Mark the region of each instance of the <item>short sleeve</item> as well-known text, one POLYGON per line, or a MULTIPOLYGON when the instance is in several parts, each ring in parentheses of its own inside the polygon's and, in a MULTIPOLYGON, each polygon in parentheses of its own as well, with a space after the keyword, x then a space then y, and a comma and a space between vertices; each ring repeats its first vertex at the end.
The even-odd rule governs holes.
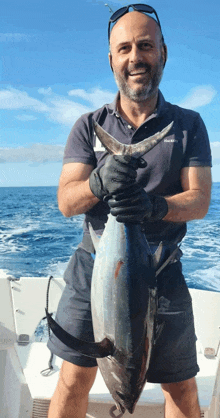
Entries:
POLYGON ((211 152, 209 140, 207 131, 204 123, 200 115, 197 112, 192 128, 188 133, 187 143, 185 155, 182 167, 199 166, 212 166, 211 152))
POLYGON ((95 166, 96 164, 95 154, 93 149, 92 134, 92 130, 90 127, 90 116, 91 115, 87 114, 82 116, 77 120, 70 133, 64 150, 63 164, 75 162, 80 162, 86 164, 90 164, 95 166))

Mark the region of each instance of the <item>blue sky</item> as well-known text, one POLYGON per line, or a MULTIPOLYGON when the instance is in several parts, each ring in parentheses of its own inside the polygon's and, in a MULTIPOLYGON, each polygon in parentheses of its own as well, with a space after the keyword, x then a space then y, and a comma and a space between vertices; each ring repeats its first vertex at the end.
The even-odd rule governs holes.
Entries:
MULTIPOLYGON (((62 166, 62 156, 67 137, 74 122, 84 113, 95 109, 113 100, 117 90, 108 62, 107 26, 110 15, 109 10, 101 0, 65 0, 61 2, 56 0, 1 0, 0 9, 0 146, 0 187, 15 186, 24 186, 57 185, 62 166)), ((168 49, 168 60, 160 87, 167 101, 199 111, 206 125, 210 138, 213 157, 213 181, 220 181, 220 61, 219 0, 178 2, 173 0, 165 1, 154 0, 148 3, 158 11, 168 49)), ((123 0, 107 2, 114 11, 128 3, 123 0)))

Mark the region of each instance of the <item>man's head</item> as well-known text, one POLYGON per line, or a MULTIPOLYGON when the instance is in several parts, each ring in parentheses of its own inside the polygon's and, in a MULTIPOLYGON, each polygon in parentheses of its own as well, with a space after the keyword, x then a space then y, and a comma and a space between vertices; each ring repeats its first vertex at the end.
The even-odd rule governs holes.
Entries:
POLYGON ((144 101, 154 96, 157 92, 160 81, 162 77, 164 67, 166 62, 167 52, 166 46, 163 39, 160 26, 154 19, 138 11, 133 11, 123 15, 116 23, 109 34, 110 49, 109 58, 111 67, 114 73, 115 79, 121 93, 132 101, 139 102, 144 101))

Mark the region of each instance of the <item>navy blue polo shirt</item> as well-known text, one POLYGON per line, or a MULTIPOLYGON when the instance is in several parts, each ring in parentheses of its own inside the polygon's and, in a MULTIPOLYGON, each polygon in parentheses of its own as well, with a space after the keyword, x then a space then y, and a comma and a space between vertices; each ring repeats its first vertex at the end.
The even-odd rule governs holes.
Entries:
MULTIPOLYGON (((184 109, 165 101, 161 92, 159 91, 157 106, 155 112, 149 116, 143 124, 137 129, 132 126, 117 113, 117 105, 118 93, 113 103, 107 104, 95 111, 82 115, 77 121, 70 132, 65 149, 63 163, 79 162, 92 165, 95 167, 103 165, 108 154, 96 136, 93 127, 93 121, 97 121, 101 127, 123 144, 134 144, 143 140, 161 130, 174 120, 173 127, 163 140, 143 157, 147 164, 146 168, 139 168, 137 174, 137 182, 149 193, 164 196, 171 196, 182 192, 180 178, 181 168, 195 166, 211 166, 211 153, 207 130, 199 114, 195 111, 184 109)), ((158 221, 146 223, 146 235, 149 241, 153 243, 163 242, 180 241, 186 233, 186 223, 158 221)), ((109 210, 107 203, 101 201, 85 214, 84 232, 88 234, 88 223, 90 222, 97 233, 102 234, 109 210)))

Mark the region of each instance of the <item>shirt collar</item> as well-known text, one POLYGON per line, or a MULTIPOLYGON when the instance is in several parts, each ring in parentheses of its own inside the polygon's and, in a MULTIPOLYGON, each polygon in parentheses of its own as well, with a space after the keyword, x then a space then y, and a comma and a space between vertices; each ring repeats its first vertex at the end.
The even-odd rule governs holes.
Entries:
POLYGON ((167 102, 165 100, 163 95, 159 89, 158 94, 158 98, 156 112, 155 112, 157 117, 161 116, 165 111, 167 107, 167 102))
MULTIPOLYGON (((165 111, 166 107, 167 107, 166 102, 163 95, 159 89, 158 93, 158 97, 157 106, 154 112, 149 117, 147 120, 152 118, 161 116, 165 111)), ((118 91, 113 102, 107 105, 107 109, 110 114, 117 114, 117 103, 119 98, 120 92, 118 91)))
POLYGON ((120 92, 118 91, 113 102, 107 105, 107 110, 108 110, 110 114, 116 114, 117 112, 117 104, 120 94, 120 92))

